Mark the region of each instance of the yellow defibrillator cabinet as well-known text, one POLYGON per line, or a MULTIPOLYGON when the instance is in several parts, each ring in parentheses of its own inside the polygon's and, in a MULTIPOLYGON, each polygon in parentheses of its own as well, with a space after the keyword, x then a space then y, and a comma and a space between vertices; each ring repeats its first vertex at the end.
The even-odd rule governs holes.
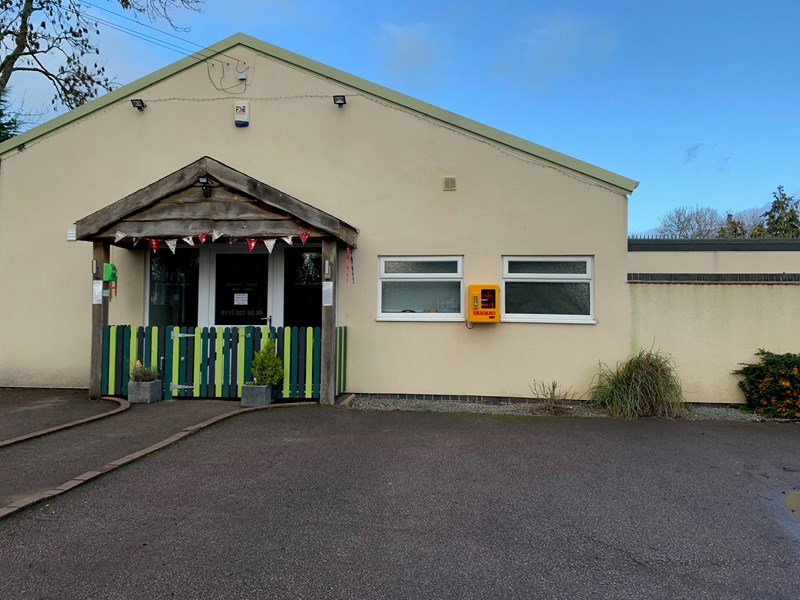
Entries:
POLYGON ((471 323, 496 323, 500 322, 500 290, 499 285, 485 284, 468 285, 467 312, 467 320, 471 323))

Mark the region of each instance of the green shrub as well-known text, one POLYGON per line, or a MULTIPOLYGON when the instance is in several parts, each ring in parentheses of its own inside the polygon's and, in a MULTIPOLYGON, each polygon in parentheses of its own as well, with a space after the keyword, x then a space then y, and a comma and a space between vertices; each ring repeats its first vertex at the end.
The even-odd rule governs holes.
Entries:
POLYGON ((137 360, 130 373, 130 381, 137 382, 150 382, 158 380, 159 377, 157 368, 143 366, 141 362, 137 360))
POLYGON ((628 419, 650 416, 677 418, 683 414, 684 407, 681 386, 674 367, 674 362, 671 356, 660 351, 641 350, 638 354, 621 363, 613 370, 602 363, 588 403, 590 407, 606 410, 613 417, 628 419))
POLYGON ((776 354, 760 348, 756 354, 760 359, 758 363, 751 364, 743 363, 741 368, 732 372, 743 378, 737 383, 744 393, 748 405, 754 412, 768 416, 786 418, 800 418, 800 355, 790 353, 776 354))
POLYGON ((284 369, 283 362, 276 354, 274 340, 268 339, 264 343, 260 351, 256 353, 253 360, 251 369, 254 382, 258 385, 275 385, 281 382, 283 378, 284 369))

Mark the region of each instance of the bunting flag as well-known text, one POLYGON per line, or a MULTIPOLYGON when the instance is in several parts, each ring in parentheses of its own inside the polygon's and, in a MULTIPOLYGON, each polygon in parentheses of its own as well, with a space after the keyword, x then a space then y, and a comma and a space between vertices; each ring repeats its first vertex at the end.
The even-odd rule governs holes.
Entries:
POLYGON ((251 253, 257 243, 257 239, 247 238, 246 240, 248 248, 248 249, 251 253))
POLYGON ((222 235, 223 237, 223 233, 218 231, 212 228, 211 232, 212 242, 216 242, 222 235))
POLYGON ((171 239, 169 240, 165 240, 165 242, 170 250, 171 250, 174 255, 176 251, 177 241, 177 239, 171 239))
POLYGON ((306 231, 298 235, 303 245, 305 245, 306 242, 310 235, 310 231, 306 231))
POLYGON ((153 252, 156 252, 160 242, 160 240, 156 239, 147 239, 147 241, 151 248, 153 252))
POLYGON ((119 242, 126 237, 128 235, 120 231, 116 231, 115 236, 115 243, 119 242))
POLYGON ((265 239, 267 240, 263 240, 263 241, 269 252, 271 254, 276 243, 276 239, 265 239))
POLYGON ((352 277, 352 283, 355 284, 355 272, 353 252, 353 248, 349 245, 346 250, 346 270, 347 274, 346 278, 348 283, 350 282, 350 278, 352 277))
POLYGON ((209 233, 208 230, 197 235, 197 237, 200 242, 200 244, 204 244, 209 233))
POLYGON ((290 235, 282 238, 289 246, 293 246, 293 241, 292 238, 294 237, 290 235))
POLYGON ((194 240, 192 236, 182 237, 181 239, 190 246, 194 247, 195 245, 194 240))
POLYGON ((137 237, 133 237, 132 240, 132 244, 134 247, 137 246, 140 240, 141 239, 137 237))

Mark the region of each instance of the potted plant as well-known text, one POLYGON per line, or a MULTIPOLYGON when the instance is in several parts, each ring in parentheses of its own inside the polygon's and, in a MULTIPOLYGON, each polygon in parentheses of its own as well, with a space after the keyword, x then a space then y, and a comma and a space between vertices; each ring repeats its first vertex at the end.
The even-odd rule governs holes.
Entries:
POLYGON ((272 401, 272 386, 281 382, 283 378, 283 360, 276 355, 274 340, 267 339, 260 350, 255 355, 251 364, 251 369, 253 381, 245 384, 242 391, 241 406, 246 407, 270 405, 272 401))
POLYGON ((130 373, 130 380, 128 384, 128 401, 131 403, 151 403, 160 401, 162 398, 162 383, 159 377, 157 369, 144 366, 138 359, 130 373))

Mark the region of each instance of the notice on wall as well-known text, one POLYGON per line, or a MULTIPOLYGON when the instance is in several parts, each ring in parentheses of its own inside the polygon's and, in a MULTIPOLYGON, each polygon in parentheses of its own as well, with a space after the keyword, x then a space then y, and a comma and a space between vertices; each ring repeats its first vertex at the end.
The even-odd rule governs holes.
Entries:
POLYGON ((92 285, 92 305, 101 305, 103 302, 103 282, 100 280, 93 280, 92 285))
POLYGON ((248 293, 234 293, 234 306, 244 306, 248 305, 248 293))
POLYGON ((322 281, 322 302, 323 306, 333 306, 333 300, 334 296, 333 291, 333 282, 329 281, 322 281))

